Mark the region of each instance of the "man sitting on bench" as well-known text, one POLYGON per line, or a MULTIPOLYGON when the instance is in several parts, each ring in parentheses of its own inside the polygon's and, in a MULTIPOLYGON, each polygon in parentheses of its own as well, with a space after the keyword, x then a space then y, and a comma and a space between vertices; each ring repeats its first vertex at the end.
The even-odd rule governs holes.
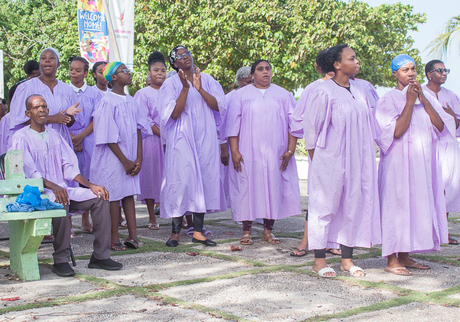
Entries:
MULTIPOLYGON (((31 124, 17 131, 13 136, 10 150, 22 150, 24 163, 24 170, 26 178, 43 178, 45 190, 51 200, 62 204, 68 213, 69 209, 86 211, 91 210, 94 240, 93 251, 88 267, 92 268, 110 270, 117 270, 122 268, 122 264, 110 259, 111 221, 109 210, 109 194, 105 187, 92 184, 80 174, 76 155, 59 133, 50 127, 46 127, 49 110, 45 99, 39 95, 31 95, 26 100, 26 109, 25 114, 31 119, 31 124), (73 180, 90 189, 78 187, 74 184, 69 184, 73 180)), ((52 271, 59 276, 72 276, 76 274, 69 264, 69 252, 71 229, 68 218, 60 217, 52 219, 54 239, 54 263, 52 271)))

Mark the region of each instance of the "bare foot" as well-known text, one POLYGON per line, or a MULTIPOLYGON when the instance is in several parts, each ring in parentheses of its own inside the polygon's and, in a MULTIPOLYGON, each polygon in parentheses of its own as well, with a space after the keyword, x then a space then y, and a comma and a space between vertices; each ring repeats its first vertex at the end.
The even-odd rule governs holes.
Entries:
POLYGON ((420 263, 414 260, 408 256, 407 258, 402 258, 404 259, 399 258, 398 260, 402 265, 408 268, 426 270, 430 269, 430 267, 426 265, 420 263))

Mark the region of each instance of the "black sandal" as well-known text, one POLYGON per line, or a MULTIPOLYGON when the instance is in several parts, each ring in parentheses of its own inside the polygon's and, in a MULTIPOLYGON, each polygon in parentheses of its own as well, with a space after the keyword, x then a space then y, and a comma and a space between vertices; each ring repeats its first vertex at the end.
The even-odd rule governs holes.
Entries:
POLYGON ((139 247, 139 243, 134 239, 130 237, 124 242, 124 245, 129 248, 136 249, 140 248, 139 247))
POLYGON ((126 249, 127 248, 120 243, 112 243, 111 246, 111 250, 114 251, 125 251, 126 249))

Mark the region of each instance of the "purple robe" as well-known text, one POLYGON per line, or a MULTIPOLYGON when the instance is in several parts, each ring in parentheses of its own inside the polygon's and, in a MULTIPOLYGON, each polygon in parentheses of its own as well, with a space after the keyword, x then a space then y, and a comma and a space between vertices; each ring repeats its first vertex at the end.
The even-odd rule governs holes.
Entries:
POLYGON ((310 99, 310 97, 315 91, 318 87, 324 83, 323 79, 319 79, 306 86, 301 95, 298 101, 294 110, 292 126, 291 130, 294 136, 301 138, 303 137, 303 122, 306 106, 310 99))
MULTIPOLYGON (((92 199, 97 197, 90 189, 79 187, 77 183, 73 181, 76 176, 80 174, 77 157, 72 149, 57 131, 49 127, 46 129, 50 137, 46 141, 36 138, 32 133, 30 126, 26 126, 16 132, 13 136, 10 150, 21 150, 23 155, 25 178, 44 178, 54 183, 67 190, 70 199, 79 202, 92 199)), ((43 192, 49 196, 50 201, 55 201, 55 196, 53 191, 45 188, 43 192)))
POLYGON ((376 106, 379 99, 377 92, 374 87, 371 83, 365 80, 357 78, 355 78, 350 81, 357 85, 361 87, 366 94, 367 100, 368 100, 368 104, 372 109, 376 106))
POLYGON ((278 219, 301 214, 299 184, 295 156, 292 156, 285 171, 279 170, 282 162, 280 158, 288 149, 288 135, 292 121, 292 115, 296 102, 292 94, 279 86, 271 84, 264 94, 253 85, 248 85, 236 92, 230 101, 227 115, 226 132, 228 137, 238 137, 238 146, 244 161, 241 165, 242 172, 237 173, 233 166, 232 161, 229 167, 229 188, 233 221, 255 220, 257 218, 278 219))
MULTIPOLYGON (((402 112, 406 103, 406 95, 394 88, 380 99, 375 109, 377 129, 377 142, 381 151, 381 157, 379 165, 379 187, 382 227, 382 256, 387 256, 397 252, 417 253, 435 251, 440 249, 440 244, 448 241, 448 235, 444 191, 441 173, 441 165, 437 157, 437 152, 440 139, 452 138, 446 125, 440 134, 431 121, 422 104, 415 104, 409 127, 399 140, 394 138, 396 121, 402 112)), ((439 106, 434 97, 425 91, 425 95, 435 109, 439 106)))
POLYGON ((351 93, 345 88, 339 86, 330 78, 313 93, 305 109, 304 128, 305 144, 307 149, 314 149, 314 156, 309 169, 308 187, 309 191, 308 222, 309 249, 337 248, 340 244, 350 247, 370 247, 381 242, 381 232, 374 141, 374 122, 368 96, 362 87, 351 81, 350 86, 351 93))
MULTIPOLYGON (((90 87, 85 84, 77 94, 77 99, 80 104, 78 107, 82 109, 79 115, 81 122, 81 126, 73 126, 69 128, 74 136, 75 135, 82 133, 91 122, 92 120, 92 115, 97 105, 104 95, 103 92, 96 90, 92 87, 90 87)), ((90 167, 94 144, 94 134, 91 133, 84 138, 81 144, 83 148, 83 152, 76 152, 81 173, 88 180, 90 173, 90 167)))
POLYGON ((1 134, 0 141, 0 156, 8 151, 9 144, 11 143, 10 133, 11 113, 7 113, 0 121, 0 136, 1 134))
MULTIPOLYGON (((445 189, 446 207, 447 212, 460 212, 460 147, 457 140, 447 142, 441 139, 438 156, 440 160, 442 168, 442 177, 445 189)), ((437 95, 427 87, 423 86, 423 90, 428 92, 435 98, 437 99, 441 106, 445 107, 449 105, 458 118, 460 117, 460 99, 456 94, 449 90, 442 87, 440 91, 437 95)), ((453 137, 460 137, 460 126, 456 129, 455 121, 452 116, 443 110, 441 112, 437 111, 443 119, 453 137)))
POLYGON ((109 147, 107 143, 117 143, 126 158, 134 162, 137 157, 137 149, 138 145, 137 134, 137 130, 140 129, 143 135, 153 135, 143 111, 131 95, 123 97, 112 93, 108 93, 102 98, 93 114, 94 140, 95 144, 91 161, 90 176, 90 180, 96 184, 105 186, 109 192, 110 196, 109 201, 117 201, 129 196, 140 194, 139 175, 132 177, 127 174, 122 164, 109 147))
MULTIPOLYGON (((25 105, 25 101, 31 94, 38 94, 44 97, 49 110, 49 115, 54 115, 70 107, 78 102, 75 91, 68 85, 58 80, 57 83, 52 92, 49 87, 42 82, 38 76, 22 83, 18 86, 10 106, 10 113, 12 113, 12 118, 10 128, 10 136, 16 131, 24 126, 22 124, 30 119, 25 114, 26 107, 25 105)), ((73 147, 72 141, 70 136, 69 129, 65 124, 50 123, 46 126, 52 128, 59 132, 70 147, 73 147)), ((82 122, 79 115, 75 115, 75 122, 74 127, 78 128, 82 126, 82 122)))
MULTIPOLYGON (((216 127, 221 125, 221 116, 219 112, 211 109, 191 83, 183 113, 175 120, 171 119, 171 115, 176 105, 176 101, 183 87, 177 73, 165 81, 160 90, 158 104, 161 114, 161 134, 165 139, 166 144, 164 178, 160 199, 161 209, 160 213, 162 218, 170 218, 183 216, 187 212, 205 213, 225 210, 225 200, 219 174, 220 152, 216 127)), ((218 107, 221 114, 226 108, 225 96, 220 84, 207 74, 201 72, 201 81, 203 89, 217 100, 218 107)))
MULTIPOLYGON (((164 164, 164 152, 160 137, 154 134, 143 139, 143 161, 141 170, 139 174, 140 180, 140 187, 141 193, 137 195, 137 200, 154 199, 158 203, 159 203, 164 164)), ((150 128, 154 126, 160 127, 160 117, 156 107, 156 103, 159 91, 149 86, 137 91, 134 97, 137 102, 147 116, 147 121, 150 128)))

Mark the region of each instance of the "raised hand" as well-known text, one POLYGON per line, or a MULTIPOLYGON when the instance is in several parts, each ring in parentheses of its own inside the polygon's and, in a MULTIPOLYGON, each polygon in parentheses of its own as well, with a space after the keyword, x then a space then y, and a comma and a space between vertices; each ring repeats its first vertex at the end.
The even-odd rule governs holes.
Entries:
POLYGON ((407 101, 412 103, 413 104, 414 104, 419 95, 419 90, 415 82, 410 84, 409 83, 409 87, 406 93, 406 97, 407 101))
POLYGON ((201 72, 199 68, 197 66, 196 71, 196 72, 197 73, 193 74, 193 82, 194 86, 197 91, 200 91, 202 87, 201 84, 201 72))
POLYGON ((188 89, 190 86, 189 81, 188 83, 187 77, 182 69, 179 69, 179 74, 178 72, 180 80, 183 86, 183 88, 184 88, 188 89))
POLYGON ((76 108, 78 107, 80 103, 77 103, 71 106, 67 109, 66 114, 71 115, 75 115, 79 114, 82 110, 81 108, 76 108))

